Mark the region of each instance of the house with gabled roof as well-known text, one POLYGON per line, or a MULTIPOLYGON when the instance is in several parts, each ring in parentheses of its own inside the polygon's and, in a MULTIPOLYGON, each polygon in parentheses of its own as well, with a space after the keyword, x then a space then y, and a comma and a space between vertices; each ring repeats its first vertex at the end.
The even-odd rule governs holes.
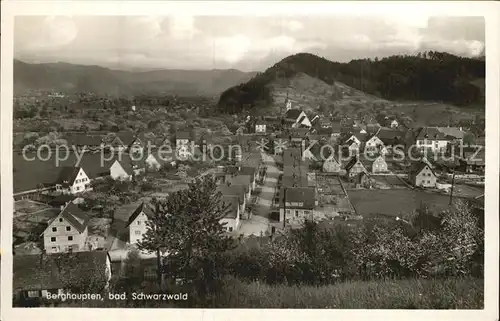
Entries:
POLYGON ((118 152, 126 151, 137 139, 136 134, 131 132, 118 132, 120 133, 115 133, 115 137, 107 144, 113 151, 118 152))
POLYGON ((245 213, 246 206, 249 194, 245 186, 241 185, 221 184, 221 185, 217 187, 217 192, 219 192, 224 196, 234 196, 238 197, 240 209, 240 213, 245 213))
POLYGON ((127 162, 120 161, 117 159, 115 159, 111 166, 109 171, 110 173, 110 177, 114 180, 120 180, 127 181, 132 179, 133 175, 133 170, 131 164, 127 162))
POLYGON ((135 244, 142 240, 143 235, 147 232, 147 224, 148 218, 152 216, 154 212, 152 208, 146 203, 142 202, 134 211, 130 216, 127 223, 126 227, 128 227, 129 231, 129 244, 135 244))
POLYGON ((417 162, 413 163, 410 169, 409 176, 409 180, 413 185, 417 187, 432 188, 436 186, 437 178, 436 174, 428 164, 422 161, 417 162))
POLYGON ((297 221, 312 220, 314 216, 314 210, 316 205, 315 194, 315 189, 311 187, 282 187, 279 194, 280 204, 279 208, 280 214, 280 222, 288 221, 289 222, 297 221))
POLYGON ((290 123, 292 128, 296 128, 303 127, 310 128, 312 125, 308 117, 305 113, 305 112, 299 109, 291 109, 286 111, 285 118, 285 122, 290 123))
POLYGON ((107 289, 112 276, 111 261, 109 254, 105 251, 88 251, 84 252, 62 253, 47 255, 43 254, 27 255, 17 255, 13 256, 13 296, 17 302, 22 302, 21 306, 26 306, 31 303, 35 305, 40 302, 35 301, 42 299, 47 299, 48 295, 64 294, 68 292, 68 286, 70 286, 73 280, 93 280, 101 283, 102 289, 107 289))
POLYGON ((237 231, 240 226, 240 214, 241 216, 240 210, 239 197, 234 195, 224 195, 220 198, 226 212, 225 216, 220 220, 220 223, 225 225, 226 230, 229 232, 237 231))
POLYGON ((445 152, 448 148, 449 144, 462 141, 464 136, 464 132, 459 129, 451 127, 424 127, 419 130, 415 140, 416 140, 417 147, 421 150, 427 149, 433 152, 445 152))
POLYGON ((375 157, 366 155, 366 157, 360 157, 360 160, 366 169, 368 173, 372 174, 387 173, 388 171, 388 166, 384 156, 383 155, 379 155, 375 157))
POLYGON ((55 253, 84 251, 89 250, 86 246, 86 244, 88 233, 88 223, 91 218, 75 204, 72 201, 63 206, 60 213, 53 219, 49 222, 47 227, 43 233, 44 244, 44 248, 47 254, 55 253))
POLYGON ((385 154, 387 153, 387 149, 382 141, 377 135, 374 135, 368 139, 365 143, 364 146, 365 146, 364 151, 367 153, 378 153, 385 154))
POLYGON ((76 194, 91 190, 90 183, 90 179, 83 169, 82 167, 77 167, 65 166, 61 168, 61 169, 57 179, 54 183, 56 187, 56 191, 60 191, 64 194, 76 194))
POLYGON ((346 173, 348 177, 352 179, 353 178, 357 176, 361 173, 363 173, 367 174, 369 172, 361 161, 359 157, 355 156, 353 156, 350 161, 349 161, 345 167, 346 173))
POLYGON ((334 153, 332 153, 323 163, 322 167, 322 171, 328 173, 339 173, 342 169, 341 163, 338 160, 334 153))

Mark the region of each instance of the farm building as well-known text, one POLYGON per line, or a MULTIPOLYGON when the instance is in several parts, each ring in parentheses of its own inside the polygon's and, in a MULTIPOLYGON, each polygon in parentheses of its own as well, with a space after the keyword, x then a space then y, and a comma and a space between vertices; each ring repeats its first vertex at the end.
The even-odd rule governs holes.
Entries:
POLYGON ((353 178, 357 176, 361 173, 366 173, 368 172, 366 168, 361 161, 358 156, 354 156, 354 158, 353 156, 347 165, 346 165, 345 169, 347 173, 347 176, 352 179, 353 178))

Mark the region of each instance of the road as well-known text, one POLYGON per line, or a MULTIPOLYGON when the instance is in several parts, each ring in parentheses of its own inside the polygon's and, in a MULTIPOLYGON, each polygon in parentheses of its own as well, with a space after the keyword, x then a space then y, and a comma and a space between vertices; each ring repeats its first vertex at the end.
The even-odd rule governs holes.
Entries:
POLYGON ((262 153, 263 163, 267 168, 267 173, 263 185, 256 188, 256 194, 252 218, 248 220, 240 220, 241 224, 240 229, 236 232, 238 235, 242 234, 245 236, 254 235, 259 236, 268 232, 270 223, 269 216, 272 210, 272 206, 275 190, 280 172, 273 158, 265 153, 262 153))

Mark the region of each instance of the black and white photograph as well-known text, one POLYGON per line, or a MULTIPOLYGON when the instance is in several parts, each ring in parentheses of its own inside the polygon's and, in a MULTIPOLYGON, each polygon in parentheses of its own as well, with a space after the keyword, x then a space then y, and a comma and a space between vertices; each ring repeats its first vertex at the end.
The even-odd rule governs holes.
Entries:
POLYGON ((55 12, 20 14, 9 12, 10 26, 2 25, 2 80, 2 102, 12 103, 2 107, 2 308, 12 316, 20 310, 39 311, 33 317, 63 310, 84 316, 88 308, 112 308, 109 318, 121 309, 159 309, 157 316, 168 316, 169 309, 225 309, 239 319, 242 311, 228 309, 304 309, 334 312, 352 309, 389 310, 466 310, 456 318, 498 320, 498 289, 486 289, 498 283, 498 99, 489 97, 499 86, 486 67, 496 66, 486 49, 498 51, 498 41, 486 41, 491 18, 483 5, 453 15, 453 1, 436 9, 418 10, 418 2, 389 11, 377 10, 376 1, 362 14, 355 14, 360 5, 335 12, 336 3, 240 2, 238 10, 223 12, 224 3, 206 2, 190 6, 215 7, 208 13, 193 9, 162 11, 162 2, 145 4, 145 9, 136 11, 127 3, 99 9, 99 3, 54 7, 55 12), (6 91, 4 79, 12 79, 6 91), (4 50, 7 41, 13 52, 4 50))

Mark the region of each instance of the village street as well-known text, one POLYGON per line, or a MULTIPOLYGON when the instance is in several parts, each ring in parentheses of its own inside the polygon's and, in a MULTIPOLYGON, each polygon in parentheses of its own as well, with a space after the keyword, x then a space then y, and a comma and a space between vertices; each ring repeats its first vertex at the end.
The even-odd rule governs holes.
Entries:
POLYGON ((252 217, 248 220, 241 220, 241 226, 237 233, 245 236, 254 235, 258 236, 267 232, 269 228, 270 219, 269 218, 272 208, 273 200, 280 172, 273 157, 265 153, 262 153, 263 162, 263 166, 267 168, 267 172, 263 186, 257 186, 255 194, 255 202, 253 205, 252 217))

